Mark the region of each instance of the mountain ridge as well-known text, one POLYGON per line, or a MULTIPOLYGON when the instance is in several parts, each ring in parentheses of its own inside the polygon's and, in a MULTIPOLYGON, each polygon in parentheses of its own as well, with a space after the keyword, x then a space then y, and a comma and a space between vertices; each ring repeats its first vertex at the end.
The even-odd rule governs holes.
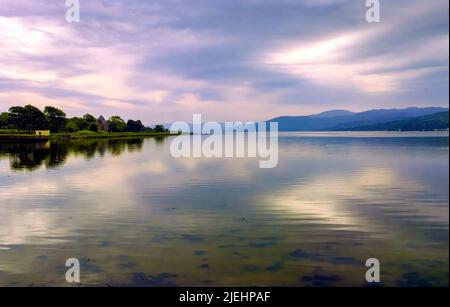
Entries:
POLYGON ((441 112, 423 116, 410 118, 402 120, 383 123, 376 124, 367 126, 363 126, 355 127, 351 129, 347 129, 346 131, 423 131, 440 130, 444 130, 449 128, 449 111, 444 111, 446 112, 441 112))
POLYGON ((355 114, 355 112, 348 111, 348 110, 341 109, 337 109, 335 110, 331 110, 322 112, 317 114, 309 115, 310 117, 317 118, 328 118, 333 117, 346 116, 355 114))
POLYGON ((424 108, 412 107, 401 109, 376 109, 355 113, 348 111, 347 115, 326 117, 328 113, 336 111, 347 111, 345 110, 332 110, 313 115, 305 116, 282 116, 271 119, 267 122, 278 122, 279 126, 279 131, 334 131, 351 130, 357 127, 366 127, 372 125, 397 121, 444 112, 448 111, 448 108, 436 107, 428 107, 424 108), (325 114, 324 118, 319 114, 325 114))

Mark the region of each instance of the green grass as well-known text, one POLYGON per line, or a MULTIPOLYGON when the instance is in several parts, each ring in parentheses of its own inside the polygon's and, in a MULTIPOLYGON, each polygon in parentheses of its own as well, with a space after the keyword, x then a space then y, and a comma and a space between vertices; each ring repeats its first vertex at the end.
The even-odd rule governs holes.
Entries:
POLYGON ((44 141, 48 139, 48 138, 40 136, 35 136, 34 132, 28 131, 21 131, 14 129, 0 129, 0 141, 33 141, 44 141))
POLYGON ((72 133, 61 133, 53 134, 49 137, 52 139, 64 138, 75 139, 98 138, 117 138, 138 137, 150 137, 165 136, 169 136, 173 134, 166 132, 102 132, 82 131, 72 133))
POLYGON ((41 141, 51 139, 51 140, 66 139, 80 139, 103 138, 120 138, 143 137, 160 137, 174 135, 169 132, 94 132, 85 130, 72 133, 55 133, 48 136, 37 136, 30 132, 13 130, 0 130, 0 140, 30 140, 41 141))
POLYGON ((16 129, 0 129, 0 135, 34 135, 34 133, 30 131, 20 131, 16 129))

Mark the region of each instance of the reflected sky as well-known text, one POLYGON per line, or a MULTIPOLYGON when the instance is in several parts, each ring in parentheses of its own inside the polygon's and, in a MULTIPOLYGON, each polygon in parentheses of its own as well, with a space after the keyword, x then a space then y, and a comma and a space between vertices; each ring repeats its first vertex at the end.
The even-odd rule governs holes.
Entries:
POLYGON ((365 260, 372 257, 380 259, 382 266, 382 284, 388 286, 424 286, 448 285, 449 154, 448 137, 413 135, 402 138, 385 135, 317 135, 288 133, 280 135, 278 168, 259 169, 258 159, 173 159, 169 152, 170 139, 92 140, 66 143, 28 144, 0 144, 0 285, 65 285, 65 259, 80 258, 82 265, 82 284, 87 285, 185 286, 344 286, 349 285, 364 286, 365 260))

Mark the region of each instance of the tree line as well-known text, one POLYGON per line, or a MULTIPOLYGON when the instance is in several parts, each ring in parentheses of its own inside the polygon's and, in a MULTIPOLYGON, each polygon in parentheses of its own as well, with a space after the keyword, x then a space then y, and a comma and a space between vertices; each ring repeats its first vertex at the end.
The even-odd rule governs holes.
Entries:
MULTIPOLYGON (((30 105, 23 106, 13 106, 8 111, 0 114, 0 129, 14 129, 24 131, 49 130, 53 133, 70 132, 86 131, 99 132, 99 122, 93 115, 89 114, 79 117, 67 118, 64 111, 55 107, 50 106, 46 106, 42 112, 38 107, 30 105)), ((167 132, 163 125, 157 125, 153 128, 145 127, 140 120, 134 120, 130 119, 126 122, 119 116, 112 116, 107 121, 110 132, 167 132)))

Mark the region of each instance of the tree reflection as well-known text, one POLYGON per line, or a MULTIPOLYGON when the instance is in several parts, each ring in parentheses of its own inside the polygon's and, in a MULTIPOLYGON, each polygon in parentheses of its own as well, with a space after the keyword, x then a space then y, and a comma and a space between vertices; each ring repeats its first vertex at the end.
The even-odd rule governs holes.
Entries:
MULTIPOLYGON (((17 170, 34 171, 44 166, 48 169, 52 169, 60 167, 64 165, 69 155, 83 155, 85 159, 89 160, 93 158, 97 155, 102 156, 109 154, 116 156, 120 155, 127 151, 130 152, 137 152, 142 150, 144 138, 131 138, 129 139, 95 139, 62 141, 50 141, 46 143, 12 143, 0 142, 0 159, 5 157, 9 158, 11 170, 17 170)), ((158 142, 165 141, 159 139, 158 142)))

